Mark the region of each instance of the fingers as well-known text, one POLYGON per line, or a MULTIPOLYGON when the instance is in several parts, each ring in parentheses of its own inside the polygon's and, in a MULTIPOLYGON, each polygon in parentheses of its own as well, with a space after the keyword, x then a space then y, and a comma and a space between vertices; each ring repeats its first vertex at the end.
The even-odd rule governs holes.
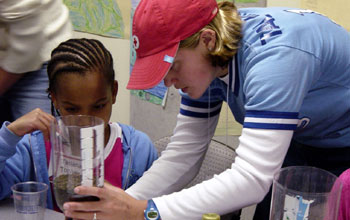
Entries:
POLYGON ((79 212, 95 212, 100 211, 103 205, 102 202, 96 201, 92 202, 66 202, 63 207, 65 211, 67 211, 74 212, 72 211, 79 212))
POLYGON ((38 118, 39 119, 41 123, 39 125, 39 130, 41 130, 44 136, 45 141, 46 140, 49 140, 50 134, 50 130, 52 121, 54 120, 54 117, 51 115, 44 112, 41 112, 45 114, 41 114, 38 118))
POLYGON ((45 140, 48 140, 49 138, 50 125, 54 118, 53 116, 45 112, 38 108, 37 108, 19 118, 6 127, 18 136, 22 136, 28 133, 32 132, 36 130, 41 130, 43 133, 45 140))
MULTIPOLYGON (((103 210, 108 210, 105 206, 105 202, 100 200, 101 201, 96 201, 90 202, 86 201, 74 202, 66 202, 63 207, 65 216, 72 217, 70 218, 77 219, 94 219, 90 217, 93 216, 94 213, 99 213, 98 217, 100 218, 98 219, 103 219, 105 218, 101 218, 105 215, 102 211, 103 210)), ((79 191, 78 189, 80 195, 85 195, 96 196, 102 194, 98 191, 100 190, 95 190, 95 188, 100 189, 96 187, 82 187, 83 189, 79 191)))
POLYGON ((96 196, 100 198, 104 198, 105 192, 104 188, 96 187, 83 186, 79 186, 74 189, 74 191, 75 193, 81 195, 89 195, 96 196))
MULTIPOLYGON (((101 201, 89 202, 65 202, 64 207, 65 211, 72 212, 79 212, 96 211, 100 211, 108 209, 110 209, 105 207, 108 207, 112 202, 113 204, 113 200, 111 197, 113 193, 108 189, 104 187, 103 188, 97 187, 81 186, 79 186, 74 189, 75 194, 84 195, 95 196, 101 199, 99 200, 101 201)), ((113 189, 119 189, 107 183, 107 187, 113 189)))
POLYGON ((96 201, 92 202, 66 202, 63 207, 65 216, 70 217, 76 219, 94 219, 90 217, 92 216, 91 215, 96 212, 96 213, 100 213, 99 217, 101 218, 102 217, 100 211, 101 210, 103 209, 103 203, 102 203, 99 201, 96 201))
POLYGON ((104 187, 100 188, 100 187, 79 186, 77 186, 74 190, 74 191, 76 194, 85 195, 91 195, 99 197, 101 199, 105 199, 111 196, 111 193, 115 192, 116 193, 123 193, 125 192, 121 189, 114 186, 107 182, 105 182, 104 187))
POLYGON ((107 181, 105 180, 103 188, 105 188, 107 190, 114 190, 112 191, 116 190, 118 191, 121 189, 117 188, 107 181))
POLYGON ((66 202, 63 207, 66 212, 70 212, 71 213, 76 212, 99 211, 103 205, 103 202, 101 202, 102 198, 105 194, 103 191, 105 189, 97 187, 77 186, 74 190, 75 193, 79 195, 84 195, 95 196, 100 198, 100 201, 88 202, 66 202))
POLYGON ((107 182, 103 188, 95 187, 79 186, 75 188, 74 193, 81 195, 88 195, 100 197, 100 201, 90 202, 66 202, 63 207, 65 215, 71 217, 75 219, 91 219, 91 213, 97 212, 97 219, 111 219, 115 220, 122 219, 141 219, 140 216, 143 216, 143 210, 147 205, 147 201, 139 201, 135 199, 129 195, 121 189, 113 186, 108 183, 107 182), (139 218, 135 218, 136 215, 139 218), (138 203, 142 203, 141 205, 138 203))
POLYGON ((112 185, 109 181, 105 180, 104 181, 104 186, 108 185, 112 186, 112 185))

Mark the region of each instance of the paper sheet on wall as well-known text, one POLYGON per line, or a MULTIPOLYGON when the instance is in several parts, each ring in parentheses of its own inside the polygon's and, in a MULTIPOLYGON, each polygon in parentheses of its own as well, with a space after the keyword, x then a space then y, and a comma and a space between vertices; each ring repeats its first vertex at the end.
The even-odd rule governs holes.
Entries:
POLYGON ((70 18, 72 22, 73 26, 76 31, 86 32, 103 36, 129 39, 130 27, 130 9, 131 5, 130 1, 120 0, 106 0, 102 1, 96 0, 64 0, 65 6, 66 4, 70 11, 70 18))
MULTIPOLYGON (((162 105, 160 104, 165 103, 163 99, 166 99, 166 95, 167 87, 163 84, 165 83, 161 82, 153 88, 146 90, 131 90, 131 94, 136 96, 141 99, 152 103, 158 105, 162 105)), ((136 51, 133 46, 135 46, 133 44, 132 37, 130 37, 130 74, 131 72, 134 64, 136 60, 136 51)), ((130 19, 132 22, 134 12, 140 0, 132 0, 131 3, 131 8, 130 19)), ((132 27, 130 27, 130 36, 132 36, 132 27)), ((130 26, 133 25, 131 21, 130 26)))
POLYGON ((267 0, 267 7, 279 7, 279 6, 300 8, 313 10, 324 15, 328 17, 345 28, 350 32, 350 0, 331 0, 333 1, 327 0, 286 0, 282 1, 278 0, 267 0))

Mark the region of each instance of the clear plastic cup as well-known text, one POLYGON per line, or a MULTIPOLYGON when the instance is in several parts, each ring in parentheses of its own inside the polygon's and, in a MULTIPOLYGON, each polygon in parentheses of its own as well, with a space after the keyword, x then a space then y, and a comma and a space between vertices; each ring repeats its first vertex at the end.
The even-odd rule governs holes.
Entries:
POLYGON ((43 220, 46 208, 46 204, 47 192, 48 188, 47 184, 39 182, 23 182, 15 184, 11 187, 13 194, 14 203, 16 220, 43 220))
POLYGON ((270 214, 270 220, 336 220, 339 208, 339 203, 341 195, 342 183, 337 181, 337 176, 325 170, 313 167, 303 166, 292 166, 290 167, 283 168, 274 176, 270 214))

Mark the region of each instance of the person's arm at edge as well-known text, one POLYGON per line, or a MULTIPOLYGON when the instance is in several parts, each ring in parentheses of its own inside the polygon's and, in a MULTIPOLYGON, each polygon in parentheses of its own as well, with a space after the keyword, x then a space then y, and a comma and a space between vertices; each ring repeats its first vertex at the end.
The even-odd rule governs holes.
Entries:
POLYGON ((0 61, 0 96, 4 94, 11 86, 23 76, 23 73, 39 69, 44 61, 42 59, 39 54, 41 49, 40 45, 41 45, 44 39, 42 31, 41 13, 42 9, 41 10, 42 3, 38 0, 30 0, 26 1, 5 1, 0 7, 0 17, 1 21, 7 24, 7 46, 4 57, 0 61))

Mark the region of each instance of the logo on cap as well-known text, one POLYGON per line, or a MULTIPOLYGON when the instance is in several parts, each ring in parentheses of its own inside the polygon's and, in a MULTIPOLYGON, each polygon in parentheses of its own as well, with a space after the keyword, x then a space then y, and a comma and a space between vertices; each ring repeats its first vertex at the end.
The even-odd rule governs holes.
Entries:
POLYGON ((212 12, 213 15, 216 15, 218 10, 217 6, 215 9, 214 7, 214 10, 212 12))
POLYGON ((134 48, 137 49, 139 48, 139 40, 137 36, 135 35, 133 35, 132 39, 134 48))
POLYGON ((170 63, 173 63, 174 59, 175 58, 168 55, 165 55, 163 61, 170 63))

